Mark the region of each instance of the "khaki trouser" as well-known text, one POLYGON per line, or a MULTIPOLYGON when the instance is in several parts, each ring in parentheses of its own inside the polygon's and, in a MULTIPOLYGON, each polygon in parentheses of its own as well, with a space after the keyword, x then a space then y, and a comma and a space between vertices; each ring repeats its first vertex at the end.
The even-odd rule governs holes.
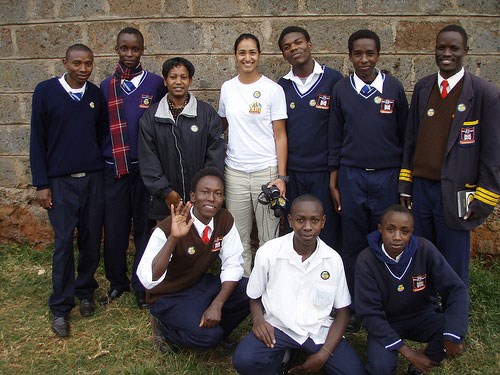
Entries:
POLYGON ((226 206, 233 216, 244 248, 243 256, 244 262, 244 276, 249 277, 252 265, 252 255, 250 243, 250 236, 252 229, 253 217, 255 216, 257 226, 259 242, 260 247, 267 241, 278 236, 280 219, 275 217, 273 211, 269 209, 269 205, 265 205, 258 202, 258 197, 261 192, 261 185, 267 184, 277 178, 277 167, 270 167, 260 171, 249 173, 239 171, 226 167, 225 172, 226 187, 225 192, 226 201, 226 206))

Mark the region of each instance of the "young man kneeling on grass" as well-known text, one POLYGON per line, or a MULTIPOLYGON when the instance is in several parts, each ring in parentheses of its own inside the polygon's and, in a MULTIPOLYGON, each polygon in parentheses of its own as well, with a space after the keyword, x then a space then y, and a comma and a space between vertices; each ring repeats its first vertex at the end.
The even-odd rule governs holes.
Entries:
POLYGON ((298 197, 293 201, 288 219, 293 232, 286 235, 269 241, 257 251, 254 268, 250 276, 247 289, 253 321, 253 331, 241 341, 233 356, 233 365, 240 374, 249 375, 277 374, 286 350, 301 349, 307 356, 304 363, 291 369, 289 373, 316 372, 322 370, 327 374, 365 374, 362 363, 343 335, 349 320, 349 306, 351 301, 345 277, 342 261, 338 253, 328 246, 318 237, 326 221, 321 201, 314 196, 306 194, 298 197), (331 316, 334 309, 335 319, 331 316))
POLYGON ((368 333, 367 356, 367 371, 371 374, 392 374, 396 371, 399 351, 410 363, 408 374, 418 374, 429 371, 433 366, 437 366, 446 357, 454 357, 464 352, 463 339, 467 332, 469 299, 467 287, 432 243, 426 239, 412 235, 414 226, 413 217, 408 209, 399 205, 392 205, 385 210, 381 217, 377 230, 368 235, 369 245, 358 257, 356 268, 356 311, 368 333), (423 351, 414 351, 404 343, 403 339, 429 343, 423 351), (439 307, 436 292, 442 297, 443 309, 439 307))
POLYGON ((159 223, 152 235, 138 267, 137 275, 146 288, 147 301, 150 305, 153 340, 156 348, 163 352, 167 352, 176 347, 191 348, 208 348, 218 346, 249 313, 248 298, 245 292, 248 279, 243 277, 243 248, 231 214, 222 207, 224 196, 224 180, 222 175, 216 168, 207 168, 200 171, 193 177, 190 197, 190 201, 185 204, 181 201, 177 207, 171 206, 171 216, 159 223), (219 277, 207 272, 218 256, 221 260, 221 272, 219 277))

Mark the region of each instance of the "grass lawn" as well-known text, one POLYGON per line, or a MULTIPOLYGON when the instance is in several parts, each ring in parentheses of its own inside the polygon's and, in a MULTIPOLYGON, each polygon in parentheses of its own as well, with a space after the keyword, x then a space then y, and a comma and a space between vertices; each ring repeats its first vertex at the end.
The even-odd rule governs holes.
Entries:
MULTIPOLYGON (((228 355, 219 350, 200 353, 189 351, 177 354, 163 355, 152 349, 148 311, 139 310, 135 305, 135 297, 130 293, 126 293, 117 301, 106 307, 97 306, 95 316, 88 318, 81 318, 76 307, 70 316, 71 333, 68 339, 59 339, 50 330, 50 315, 47 305, 47 300, 51 290, 51 249, 34 250, 27 246, 0 244, 0 351, 0 374, 170 374, 235 374, 228 355)), ((467 353, 458 359, 444 362, 443 366, 432 371, 432 374, 500 374, 500 357, 498 350, 500 339, 500 263, 493 260, 486 268, 481 260, 473 260, 471 266, 471 312, 469 334, 466 341, 467 353)), ((347 337, 362 357, 364 352, 365 334, 360 332, 347 337)), ((96 298, 105 294, 108 285, 101 267, 97 274, 101 287, 96 294, 96 298)), ((243 336, 251 327, 249 319, 232 335, 237 339, 243 336)), ((402 375, 406 372, 407 364, 401 359, 399 368, 402 375)))

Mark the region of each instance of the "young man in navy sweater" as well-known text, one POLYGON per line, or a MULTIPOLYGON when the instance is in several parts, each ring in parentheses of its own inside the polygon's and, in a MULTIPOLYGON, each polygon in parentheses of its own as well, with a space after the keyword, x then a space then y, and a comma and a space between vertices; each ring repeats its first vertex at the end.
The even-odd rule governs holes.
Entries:
POLYGON ((86 318, 94 313, 93 293, 98 286, 94 274, 99 262, 103 207, 102 157, 99 147, 99 136, 102 125, 103 102, 98 88, 88 81, 93 69, 94 54, 86 45, 76 44, 68 48, 63 63, 67 72, 61 77, 52 78, 38 84, 33 94, 30 145, 30 159, 33 184, 36 188, 36 199, 41 206, 46 209, 55 235, 55 244, 52 268, 52 294, 49 299, 49 306, 53 316, 52 329, 57 336, 64 337, 69 335, 69 315, 75 304, 74 297, 80 298, 80 314, 86 318), (73 244, 75 228, 78 234, 78 274, 75 281, 75 269, 73 244))
POLYGON ((137 266, 147 244, 152 227, 149 222, 148 215, 150 197, 139 172, 138 151, 139 120, 148 107, 162 98, 166 91, 161 77, 142 69, 140 60, 144 52, 144 37, 138 29, 127 27, 118 33, 115 50, 120 58, 114 74, 101 82, 101 90, 108 104, 109 124, 105 128, 102 150, 105 161, 104 175, 105 183, 104 250, 104 263, 106 276, 110 283, 108 294, 98 301, 102 304, 106 304, 119 297, 130 288, 130 282, 135 292, 138 308, 147 308, 144 288, 136 276, 137 266), (131 276, 131 281, 127 276, 127 263, 126 256, 132 224, 135 244, 135 253, 131 276))
MULTIPOLYGON (((354 297, 354 272, 357 255, 367 246, 366 236, 376 228, 381 213, 386 207, 399 201, 397 188, 399 170, 401 163, 403 141, 408 111, 408 104, 402 84, 395 78, 376 69, 376 65, 380 51, 380 38, 371 30, 359 30, 351 35, 348 42, 349 57, 354 67, 355 73, 337 83, 332 92, 330 124, 328 129, 329 145, 330 189, 338 212, 342 214, 343 244, 342 255, 350 292, 354 297)), ((356 330, 359 326, 353 313, 350 330, 356 330)))
POLYGON ((469 298, 467 288, 463 282, 432 243, 424 238, 413 236, 413 218, 408 209, 400 205, 392 205, 382 214, 378 230, 368 235, 369 247, 359 255, 356 267, 356 311, 368 333, 367 360, 367 371, 372 374, 393 374, 397 367, 398 352, 411 362, 408 373, 415 374, 428 371, 446 357, 455 357, 464 351, 463 339, 467 331, 469 298), (404 343, 405 338, 415 341, 429 343, 423 352, 413 350, 404 343), (435 297, 436 292, 447 301, 444 311, 440 310, 435 297))
MULTIPOLYGON (((297 197, 303 194, 313 194, 321 200, 327 219, 325 227, 321 232, 321 238, 331 247, 340 252, 341 246, 341 220, 339 214, 335 211, 329 188, 328 149, 328 125, 330 114, 330 103, 332 87, 343 77, 338 71, 319 64, 311 55, 312 45, 309 34, 305 29, 295 26, 289 26, 284 29, 279 38, 278 44, 284 58, 291 66, 291 70, 277 82, 283 87, 286 97, 288 118, 287 123, 288 152, 287 171, 287 197, 290 203, 297 197)), ((291 228, 285 223, 289 233, 291 228)), ((287 207, 287 213, 291 212, 287 207)))

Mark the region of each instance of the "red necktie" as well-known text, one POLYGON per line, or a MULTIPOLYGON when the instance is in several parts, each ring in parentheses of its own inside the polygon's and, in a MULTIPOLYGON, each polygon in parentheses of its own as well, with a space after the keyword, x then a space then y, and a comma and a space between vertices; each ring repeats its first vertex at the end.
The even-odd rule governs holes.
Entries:
POLYGON ((209 235, 208 237, 209 228, 210 230, 209 226, 206 226, 204 230, 201 238, 204 243, 204 244, 208 244, 208 243, 210 240, 209 235))
POLYGON ((442 87, 441 96, 444 100, 448 94, 448 93, 447 89, 449 85, 447 80, 443 80, 441 84, 442 87))

